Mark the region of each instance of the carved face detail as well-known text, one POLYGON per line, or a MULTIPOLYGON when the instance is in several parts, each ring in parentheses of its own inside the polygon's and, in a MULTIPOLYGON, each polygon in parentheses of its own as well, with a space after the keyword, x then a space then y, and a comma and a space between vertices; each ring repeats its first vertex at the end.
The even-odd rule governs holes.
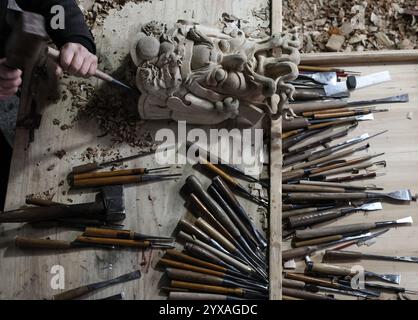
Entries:
POLYGON ((164 24, 153 21, 142 27, 131 47, 131 56, 137 67, 137 85, 142 94, 138 107, 141 117, 145 119, 155 119, 168 118, 187 121, 198 124, 215 124, 237 116, 243 117, 253 123, 265 114, 273 118, 280 116, 281 108, 292 95, 294 88, 285 82, 295 79, 298 73, 297 66, 299 60, 298 43, 295 39, 283 34, 277 34, 265 39, 250 39, 233 23, 225 22, 222 30, 181 21, 169 29, 164 24), (271 97, 276 94, 279 96, 279 105, 271 107, 271 97), (279 49, 283 53, 277 57, 272 56, 272 49, 279 49), (249 115, 256 115, 256 119, 249 115))

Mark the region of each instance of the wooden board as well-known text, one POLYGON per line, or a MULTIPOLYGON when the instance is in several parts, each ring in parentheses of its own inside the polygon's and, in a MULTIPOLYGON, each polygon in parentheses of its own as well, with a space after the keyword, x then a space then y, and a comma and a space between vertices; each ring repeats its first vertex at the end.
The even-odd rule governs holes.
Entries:
MULTIPOLYGON (((71 240, 79 233, 62 229, 35 229, 25 226, 11 224, 0 226, 1 239, 0 244, 0 278, 0 299, 38 299, 49 298, 60 291, 52 289, 50 283, 52 278, 51 269, 54 265, 64 266, 66 289, 114 277, 139 268, 143 274, 141 280, 103 290, 89 298, 105 297, 123 290, 127 299, 156 299, 163 298, 158 289, 162 274, 159 270, 154 270, 155 265, 162 253, 157 251, 138 252, 91 250, 76 250, 64 253, 26 253, 13 247, 11 243, 16 235, 71 240)), ((64 131, 52 123, 54 119, 59 120, 61 125, 70 123, 75 114, 70 112, 72 97, 64 84, 76 79, 66 79, 61 89, 69 97, 64 101, 49 105, 43 110, 43 119, 40 129, 36 131, 36 141, 26 150, 27 131, 19 128, 17 131, 6 204, 7 210, 16 209, 23 205, 27 195, 47 191, 55 195, 52 200, 67 203, 79 203, 93 201, 95 193, 86 191, 65 193, 68 189, 67 183, 61 185, 72 166, 82 164, 81 156, 89 148, 111 148, 112 144, 107 137, 99 138, 100 133, 94 120, 88 122, 82 121, 76 122, 72 128, 64 131), (60 160, 55 157, 53 153, 59 150, 65 150, 67 154, 60 160)), ((215 25, 224 12, 232 13, 238 17, 251 19, 251 10, 267 7, 267 0, 249 1, 200 1, 172 0, 147 2, 137 4, 129 3, 119 12, 111 11, 102 28, 94 31, 102 61, 108 70, 116 70, 120 66, 120 62, 128 53, 129 35, 136 31, 138 23, 161 19, 168 23, 173 23, 179 18, 198 21, 203 24, 215 25)), ((188 166, 172 167, 172 172, 183 172, 182 179, 172 182, 127 187, 125 191, 127 218, 124 222, 127 228, 144 233, 167 236, 171 235, 179 219, 185 215, 184 201, 179 197, 179 190, 187 176, 192 173, 199 175, 207 186, 210 182, 188 166)), ((164 122, 140 124, 142 133, 150 132, 151 136, 161 127, 176 129, 176 124, 164 122)), ((130 162, 129 167, 154 167, 158 166, 150 156, 130 162)), ((260 226, 260 218, 256 206, 242 199, 243 203, 256 222, 260 226)), ((137 148, 121 145, 116 150, 122 155, 129 155, 138 152, 137 148)), ((96 160, 101 161, 107 159, 99 155, 96 160)))
MULTIPOLYGON (((384 156, 378 159, 387 160, 387 167, 382 170, 386 175, 365 183, 372 183, 384 187, 386 191, 394 191, 403 188, 410 188, 415 195, 418 191, 418 146, 416 142, 418 138, 418 110, 417 106, 418 98, 418 64, 387 64, 385 65, 356 66, 350 65, 348 69, 358 71, 367 74, 388 70, 392 77, 392 81, 353 92, 351 99, 356 100, 370 99, 404 93, 408 93, 410 98, 409 103, 388 105, 390 112, 376 114, 374 121, 361 122, 358 128, 350 133, 349 137, 357 136, 367 132, 373 134, 388 128, 389 132, 370 141, 371 146, 369 153, 387 152, 384 156), (408 115, 413 119, 408 119, 408 115)), ((355 246, 346 249, 385 255, 395 255, 418 256, 418 250, 416 244, 418 237, 418 225, 416 221, 412 227, 393 229, 377 239, 376 243, 369 247, 363 246, 359 248, 355 246)), ((366 215, 362 213, 356 213, 332 223, 331 225, 396 219, 411 216, 415 221, 418 208, 417 202, 410 205, 396 205, 384 203, 384 210, 370 213, 366 215)), ((379 273, 401 273, 401 286, 414 290, 418 290, 418 273, 415 264, 378 261, 363 261, 355 264, 363 266, 367 270, 379 273)), ((321 261, 321 254, 317 254, 312 257, 317 262, 321 261)), ((297 270, 302 271, 305 264, 299 261, 297 270)), ((287 241, 283 243, 284 249, 288 249, 291 245, 287 241)), ((354 264, 342 264, 351 267, 354 264)))

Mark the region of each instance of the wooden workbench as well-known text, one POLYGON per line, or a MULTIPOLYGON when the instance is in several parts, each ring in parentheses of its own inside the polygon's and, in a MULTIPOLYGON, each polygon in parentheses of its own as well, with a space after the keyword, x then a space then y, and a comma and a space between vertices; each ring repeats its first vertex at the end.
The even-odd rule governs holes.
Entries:
MULTIPOLYGON (((24 252, 13 247, 12 243, 15 235, 70 240, 79 232, 63 229, 36 229, 16 224, 0 225, 0 299, 38 299, 49 298, 60 291, 51 289, 50 282, 52 278, 51 269, 54 265, 64 266, 66 290, 93 282, 112 278, 139 268, 144 273, 140 280, 122 285, 127 299, 162 299, 158 288, 162 273, 154 268, 162 252, 154 251, 124 251, 76 250, 69 252, 24 252)), ((72 95, 65 87, 72 78, 63 80, 62 89, 69 98, 44 107, 41 127, 35 133, 35 141, 27 148, 27 131, 21 128, 17 130, 6 203, 6 210, 17 209, 23 205, 28 194, 38 194, 48 191, 53 197, 54 201, 66 203, 78 203, 94 201, 95 192, 86 191, 82 192, 68 191, 67 181, 61 185, 72 167, 82 163, 81 157, 87 148, 114 148, 122 155, 135 154, 139 149, 123 145, 113 147, 108 137, 98 137, 101 133, 94 121, 78 121, 68 130, 61 130, 60 125, 69 124, 75 114, 71 110, 72 95), (59 150, 65 150, 66 154, 60 161, 53 153, 59 150), (54 125, 54 119, 59 120, 59 125, 54 125)), ((251 20, 252 15, 251 10, 268 7, 267 0, 247 1, 203 1, 171 0, 139 3, 129 3, 120 11, 111 11, 102 28, 95 29, 94 33, 98 46, 99 55, 108 70, 119 69, 121 61, 129 52, 128 44, 130 35, 137 30, 138 23, 145 23, 151 20, 162 20, 169 24, 181 19, 198 21, 202 24, 215 25, 224 12, 232 13, 238 17, 251 20)), ((127 217, 124 223, 127 228, 143 233, 167 236, 171 235, 179 219, 187 214, 183 200, 178 193, 186 177, 192 173, 201 177, 207 186, 210 181, 188 165, 179 167, 173 167, 172 172, 183 172, 182 179, 170 182, 125 187, 125 202, 127 209, 127 217)), ((139 124, 142 132, 150 132, 152 137, 160 127, 177 129, 176 123, 156 122, 139 124)), ((130 167, 158 167, 151 155, 128 163, 130 167)), ((89 298, 106 297, 121 291, 122 284, 101 291, 89 298)), ((260 225, 260 217, 254 204, 242 200, 256 223, 260 225)), ((106 160, 106 157, 97 156, 98 161, 106 160)))

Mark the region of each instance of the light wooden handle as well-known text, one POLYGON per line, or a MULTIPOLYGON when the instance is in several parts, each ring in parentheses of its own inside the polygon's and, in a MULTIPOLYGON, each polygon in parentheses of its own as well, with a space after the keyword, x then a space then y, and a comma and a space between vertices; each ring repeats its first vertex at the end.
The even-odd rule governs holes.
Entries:
POLYGON ((83 234, 84 236, 95 237, 111 238, 124 239, 134 239, 134 234, 136 234, 132 231, 126 230, 121 230, 107 229, 101 228, 87 227, 84 232, 83 234))
POLYGON ((77 243, 78 242, 92 244, 98 244, 103 245, 129 247, 146 248, 150 247, 151 243, 150 241, 127 240, 122 239, 106 238, 92 237, 80 236, 76 238, 77 243))
POLYGON ((351 109, 347 108, 330 108, 332 109, 328 109, 316 111, 312 111, 304 112, 302 115, 305 117, 312 117, 316 115, 317 114, 323 114, 340 112, 344 112, 351 111, 351 109))
POLYGON ((171 286, 175 288, 179 288, 186 289, 203 292, 207 292, 227 295, 232 294, 241 296, 242 294, 242 290, 238 289, 222 287, 218 286, 207 285, 182 281, 172 280, 171 282, 171 286))
POLYGON ((314 114, 313 118, 316 119, 323 119, 336 118, 353 116, 357 114, 355 111, 346 111, 344 112, 325 113, 318 114, 314 114))
POLYGON ((344 276, 349 276, 355 274, 348 268, 333 265, 321 263, 314 263, 310 268, 311 271, 317 272, 323 274, 331 275, 344 276))
POLYGON ((205 221, 201 218, 198 218, 194 224, 203 230, 210 236, 219 243, 227 250, 232 253, 236 252, 237 249, 232 243, 216 230, 205 221))
POLYGON ((137 168, 133 169, 119 170, 104 172, 100 172, 88 173, 78 174, 74 175, 74 180, 90 179, 108 177, 122 176, 133 175, 140 175, 145 173, 146 169, 144 168, 137 168))
POLYGON ((235 186, 237 185, 237 181, 230 176, 222 170, 215 165, 209 162, 205 161, 203 164, 206 168, 210 169, 212 172, 221 177, 227 182, 232 185, 235 186))
POLYGON ((211 243, 211 237, 200 229, 186 220, 183 219, 179 221, 179 225, 182 230, 186 231, 186 232, 195 236, 206 243, 211 243))
POLYGON ((359 224, 354 224, 328 227, 324 228, 320 228, 301 230, 296 230, 296 239, 309 239, 328 236, 335 235, 342 235, 347 233, 351 233, 365 231, 372 229, 376 227, 376 223, 357 223, 359 224))
POLYGON ((142 181, 142 177, 140 176, 135 175, 131 175, 129 176, 109 177, 89 179, 78 180, 74 180, 73 183, 73 187, 76 188, 93 187, 108 186, 115 185, 132 184, 137 183, 142 181))
POLYGON ((193 265, 202 267, 220 272, 224 273, 227 269, 226 268, 219 265, 195 258, 180 252, 174 249, 170 249, 166 251, 166 254, 171 257, 174 257, 178 259, 189 263, 193 265))
POLYGON ((344 188, 333 187, 317 186, 313 186, 294 184, 283 184, 281 189, 285 192, 306 192, 327 193, 341 193, 346 192, 344 188))
POLYGON ((177 280, 189 282, 199 283, 213 285, 221 285, 223 284, 223 280, 219 277, 192 271, 179 269, 170 268, 166 268, 166 273, 169 278, 173 280, 177 280))
POLYGON ((368 195, 365 193, 290 193, 287 195, 287 199, 291 201, 299 201, 301 200, 306 201, 329 200, 331 201, 336 200, 364 200, 368 198, 368 195))
POLYGON ((65 241, 54 240, 42 239, 37 239, 21 237, 16 237, 15 240, 15 245, 20 248, 23 249, 49 249, 54 250, 67 249, 71 248, 71 242, 65 241))

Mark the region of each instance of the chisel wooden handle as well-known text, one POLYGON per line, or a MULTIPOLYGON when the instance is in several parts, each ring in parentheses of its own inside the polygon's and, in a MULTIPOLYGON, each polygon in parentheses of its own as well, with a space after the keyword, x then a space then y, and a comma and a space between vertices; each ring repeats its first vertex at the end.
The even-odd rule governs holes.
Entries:
POLYGON ((330 109, 327 109, 315 111, 311 111, 305 112, 302 114, 302 116, 307 117, 312 117, 318 114, 323 114, 332 113, 343 112, 352 111, 352 109, 348 108, 334 108, 330 109))
POLYGON ((316 246, 306 246, 308 247, 303 247, 286 250, 282 251, 282 259, 285 261, 304 257, 314 252, 318 249, 316 246))
POLYGON ((133 240, 135 237, 135 232, 127 230, 123 230, 107 229, 101 228, 87 227, 84 232, 83 234, 84 236, 93 237, 111 238, 124 239, 129 239, 133 240))
POLYGON ((159 263, 172 268, 181 269, 196 272, 205 274, 219 277, 223 277, 225 274, 221 272, 192 265, 165 258, 160 258, 159 263))
POLYGON ((360 111, 346 111, 342 112, 324 113, 318 114, 314 114, 313 118, 316 119, 322 119, 337 118, 353 116, 362 114, 366 114, 363 112, 363 113, 360 111))
POLYGON ((287 172, 283 172, 282 177, 282 182, 287 182, 292 180, 301 178, 305 176, 305 170, 301 169, 302 170, 295 170, 287 172))
POLYGON ((194 256, 198 257, 213 264, 223 266, 221 267, 227 268, 228 264, 224 261, 211 252, 210 252, 199 246, 195 244, 190 243, 186 243, 185 246, 186 251, 193 255, 194 256))
POLYGON ((184 219, 183 219, 179 221, 179 224, 178 224, 181 229, 190 234, 205 242, 206 243, 211 243, 211 237, 200 229, 188 221, 184 219))
POLYGON ((217 175, 223 178, 227 183, 232 185, 235 186, 237 185, 237 181, 222 170, 215 165, 205 160, 201 160, 203 161, 202 165, 217 175))
POLYGON ((171 280, 171 287, 187 289, 196 291, 213 293, 226 295, 233 294, 238 296, 242 296, 243 294, 243 290, 236 288, 230 288, 218 286, 208 285, 197 283, 188 282, 175 280, 171 280))
POLYGON ((304 192, 327 193, 341 193, 345 192, 345 188, 318 186, 312 186, 296 184, 283 184, 281 189, 285 192, 304 192))
POLYGON ((122 239, 104 238, 94 237, 78 236, 76 239, 77 242, 92 244, 97 244, 115 246, 130 247, 147 248, 151 246, 151 242, 149 241, 127 240, 122 239))
POLYGON ((237 249, 233 244, 215 229, 211 226, 205 221, 201 218, 199 218, 195 221, 195 225, 201 229, 205 232, 216 241, 222 245, 226 250, 232 253, 234 253, 237 249))
POLYGON ((357 261, 361 260, 363 256, 361 252, 350 251, 334 250, 326 250, 324 255, 323 257, 324 261, 357 261))
POLYGON ((338 200, 363 200, 368 199, 367 193, 289 193, 286 199, 292 201, 313 201, 331 200, 329 201, 338 200))
POLYGON ((309 268, 310 271, 316 272, 322 274, 332 275, 341 276, 350 276, 356 273, 352 272, 351 269, 339 266, 321 263, 313 263, 309 268))
POLYGON ((303 128, 305 128, 309 125, 309 121, 305 118, 301 117, 302 118, 296 118, 289 120, 285 120, 285 118, 282 122, 282 128, 283 132, 286 132, 295 130, 303 128))
POLYGON ((327 287, 338 287, 338 284, 334 284, 332 281, 308 276, 303 274, 293 273, 286 273, 285 276, 286 278, 301 282, 306 283, 324 286, 327 287))
POLYGON ((293 242, 293 247, 297 248, 307 246, 312 246, 320 244, 327 243, 339 240, 343 238, 343 236, 341 235, 334 235, 332 236, 323 237, 301 241, 297 241, 293 242))
POLYGON ((21 237, 16 237, 15 239, 15 243, 16 247, 18 247, 22 249, 50 249, 55 250, 68 249, 72 247, 71 242, 65 241, 55 240, 41 239, 37 239, 21 237))
POLYGON ((347 107, 348 105, 347 101, 343 100, 329 100, 331 101, 309 102, 302 103, 292 104, 288 106, 293 110, 293 112, 298 115, 301 114, 305 112, 316 111, 330 109, 334 109, 347 107))
POLYGON ((90 163, 78 166, 72 168, 72 173, 73 175, 85 173, 93 171, 100 169, 100 165, 96 162, 92 162, 94 163, 90 163))
POLYGON ((190 282, 207 284, 212 285, 217 285, 222 286, 223 284, 223 279, 219 277, 192 271, 179 269, 170 268, 166 268, 166 273, 169 278, 173 280, 177 280, 190 282))
POLYGON ((345 213, 340 209, 334 209, 332 210, 328 210, 320 211, 312 213, 299 215, 297 216, 293 216, 288 219, 289 224, 291 228, 298 228, 302 227, 309 226, 334 219, 341 217, 345 213))
POLYGON ((288 211, 284 211, 282 214, 282 219, 286 219, 295 216, 297 216, 310 213, 316 212, 320 210, 318 207, 309 207, 307 208, 297 209, 288 211))
POLYGON ((335 300, 335 299, 328 296, 323 295, 309 292, 307 291, 289 288, 283 287, 282 290, 283 295, 299 298, 306 300, 335 300))
POLYGON ((282 286, 288 288, 303 290, 305 287, 305 282, 296 280, 288 279, 284 278, 283 280, 282 278, 282 286))
POLYGON ((74 188, 95 187, 115 185, 131 184, 138 183, 142 181, 142 176, 134 175, 130 175, 128 176, 124 176, 108 177, 88 179, 76 180, 74 180, 72 185, 74 188))
POLYGON ((216 301, 237 300, 243 300, 242 298, 225 295, 219 294, 202 293, 192 292, 170 292, 169 295, 169 300, 207 300, 216 301))
MULTIPOLYGON (((48 47, 48 55, 53 61, 58 62, 59 62, 60 56, 60 52, 54 48, 48 47)), ((109 82, 113 81, 113 78, 109 75, 103 72, 104 71, 97 70, 94 76, 99 79, 109 82)))
POLYGON ((91 179, 97 178, 112 177, 120 176, 137 175, 143 174, 147 171, 146 170, 145 168, 134 168, 136 169, 131 169, 119 170, 104 172, 98 172, 88 173, 76 174, 73 176, 74 180, 91 179))
POLYGON ((182 261, 188 262, 188 263, 193 265, 202 267, 220 272, 226 272, 226 268, 216 264, 192 257, 188 255, 178 251, 174 249, 170 249, 165 252, 168 256, 176 258, 182 261))
POLYGON ((340 235, 348 233, 352 233, 356 232, 367 231, 376 227, 376 223, 372 222, 373 223, 360 223, 347 225, 327 227, 323 228, 308 229, 304 230, 296 230, 296 239, 309 239, 328 236, 335 235, 340 235))

